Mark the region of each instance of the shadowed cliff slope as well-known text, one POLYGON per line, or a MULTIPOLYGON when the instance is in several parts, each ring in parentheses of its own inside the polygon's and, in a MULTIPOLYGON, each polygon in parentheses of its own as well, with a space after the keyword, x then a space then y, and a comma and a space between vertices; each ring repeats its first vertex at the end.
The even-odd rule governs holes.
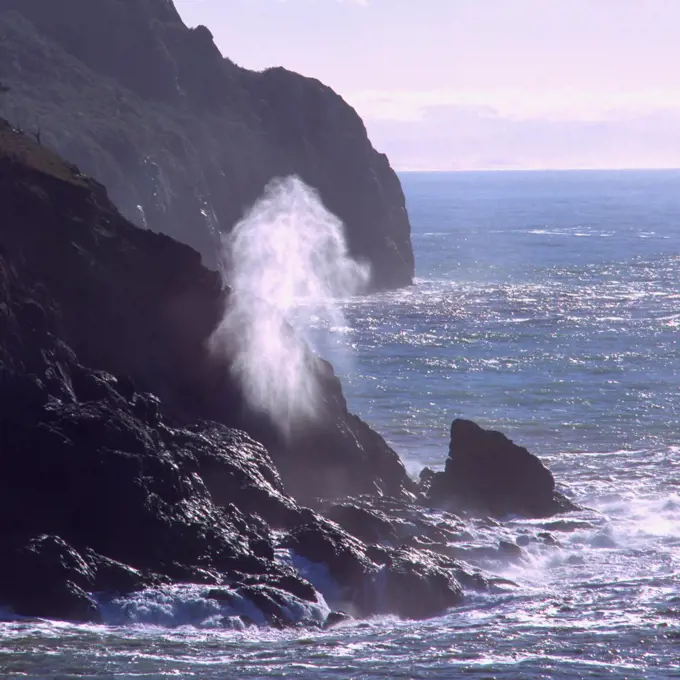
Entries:
MULTIPOLYGON (((228 350, 222 355, 209 352, 208 339, 221 318, 229 292, 223 289, 218 275, 202 266, 198 253, 164 235, 136 228, 120 215, 101 186, 63 163, 57 156, 3 125, 0 188, 4 216, 0 239, 4 261, 14 269, 22 282, 31 281, 44 298, 24 306, 38 328, 48 328, 47 314, 53 311, 58 325, 54 333, 75 352, 81 363, 129 379, 138 391, 153 392, 180 418, 207 418, 244 429, 270 448, 292 493, 298 497, 347 495, 379 491, 397 496, 412 485, 399 458, 376 432, 348 412, 340 385, 329 364, 310 355, 319 389, 318 417, 300 428, 284 441, 265 418, 248 410, 239 384, 230 377, 228 350)), ((39 361, 40 371, 45 370, 39 341, 37 347, 17 348, 8 355, 7 366, 26 350, 39 361)), ((48 375, 58 377, 59 370, 51 365, 48 375)))
POLYGON ((373 150, 360 117, 337 94, 319 82, 279 68, 256 73, 241 68, 221 56, 207 28, 187 29, 169 0, 0 0, 0 77, 12 90, 0 98, 0 111, 15 125, 42 132, 42 140, 106 185, 115 204, 131 221, 182 240, 199 250, 208 266, 216 266, 216 233, 230 230, 272 177, 295 174, 319 191, 326 207, 343 220, 352 254, 371 262, 374 288, 391 288, 410 284, 413 274, 410 228, 401 186, 386 157, 373 150))
POLYGON ((194 583, 197 600, 223 614, 223 625, 258 623, 276 625, 323 625, 329 610, 320 592, 358 615, 391 612, 406 616, 429 617, 461 601, 462 587, 487 588, 487 580, 469 572, 447 554, 441 532, 432 534, 440 553, 419 549, 408 527, 401 533, 386 520, 371 520, 389 528, 385 538, 377 531, 366 541, 382 543, 370 547, 288 495, 289 491, 301 498, 383 492, 409 502, 414 488, 398 458, 379 436, 347 411, 338 382, 329 365, 316 359, 321 390, 320 417, 285 442, 277 441, 264 422, 246 411, 237 386, 230 382, 225 358, 208 353, 205 344, 231 293, 221 287, 218 275, 204 268, 196 251, 165 236, 134 227, 117 212, 103 187, 0 119, 0 359, 0 606, 10 605, 20 615, 99 621, 102 605, 145 589, 167 589, 194 583), (334 580, 310 583, 301 569, 310 562, 326 566, 334 580), (269 451, 256 438, 271 442, 269 451))

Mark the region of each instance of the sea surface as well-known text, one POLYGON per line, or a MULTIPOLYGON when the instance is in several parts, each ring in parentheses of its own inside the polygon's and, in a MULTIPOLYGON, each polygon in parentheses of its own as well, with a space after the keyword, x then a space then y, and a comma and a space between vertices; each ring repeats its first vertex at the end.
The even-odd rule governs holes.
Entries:
POLYGON ((504 593, 471 596, 463 606, 433 620, 414 622, 384 617, 356 622, 324 632, 254 630, 239 633, 201 625, 189 601, 156 604, 155 614, 117 625, 90 626, 30 621, 0 622, 0 677, 5 678, 481 678, 680 678, 680 171, 427 173, 401 175, 412 222, 418 281, 406 290, 346 302, 345 324, 332 330, 340 340, 331 350, 351 408, 381 432, 400 453, 415 476, 424 465, 441 469, 447 455, 450 420, 461 416, 500 430, 541 457, 554 473, 560 489, 587 509, 562 522, 516 520, 489 527, 483 537, 511 540, 539 528, 553 533, 555 545, 527 545, 522 560, 490 567, 518 585, 504 593))

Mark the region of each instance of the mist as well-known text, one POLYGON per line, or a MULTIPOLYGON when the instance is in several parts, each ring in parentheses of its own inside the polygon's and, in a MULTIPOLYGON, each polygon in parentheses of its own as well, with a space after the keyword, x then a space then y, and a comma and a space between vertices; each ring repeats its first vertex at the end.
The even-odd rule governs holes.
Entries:
POLYGON ((285 436, 296 423, 316 417, 320 397, 316 376, 316 352, 321 352, 324 342, 333 343, 333 329, 346 325, 340 301, 361 291, 368 282, 370 272, 367 264, 355 261, 349 254, 342 222, 324 207, 317 193, 296 176, 271 181, 260 198, 232 231, 222 239, 223 275, 225 282, 232 290, 223 318, 210 339, 211 350, 228 356, 232 376, 239 382, 250 407, 269 416, 285 436))

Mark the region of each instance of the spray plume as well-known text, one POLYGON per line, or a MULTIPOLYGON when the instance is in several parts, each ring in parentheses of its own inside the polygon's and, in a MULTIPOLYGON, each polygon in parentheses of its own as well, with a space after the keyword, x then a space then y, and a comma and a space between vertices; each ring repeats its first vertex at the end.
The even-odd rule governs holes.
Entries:
POLYGON ((211 338, 211 348, 229 357, 231 374, 237 379, 251 408, 268 414, 285 435, 295 423, 315 416, 319 400, 315 369, 316 359, 309 349, 310 329, 321 325, 328 329, 345 325, 339 301, 360 291, 368 282, 369 268, 351 259, 346 245, 342 222, 324 207, 316 192, 296 177, 272 180, 245 218, 223 240, 225 281, 232 289, 224 317, 211 338))

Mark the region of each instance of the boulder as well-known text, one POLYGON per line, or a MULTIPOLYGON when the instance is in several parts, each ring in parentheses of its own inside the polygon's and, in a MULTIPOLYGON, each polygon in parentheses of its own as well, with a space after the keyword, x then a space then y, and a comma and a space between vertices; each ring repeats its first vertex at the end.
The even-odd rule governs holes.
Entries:
POLYGON ((331 628, 340 624, 348 622, 352 620, 351 616, 343 612, 337 611, 331 611, 328 615, 322 627, 325 629, 331 628))
POLYGON ((365 556, 365 545, 335 525, 318 518, 315 522, 299 526, 289 532, 282 542, 282 546, 291 550, 296 554, 314 563, 325 565, 330 575, 346 591, 345 596, 349 599, 357 599, 357 595, 364 585, 364 578, 375 569, 375 565, 365 556))
POLYGON ((337 523, 349 533, 368 544, 379 544, 385 542, 395 545, 399 540, 392 524, 386 516, 378 510, 367 508, 357 504, 346 502, 341 504, 334 505, 324 513, 326 517, 337 523))
POLYGON ((390 563, 386 565, 378 578, 384 579, 384 602, 375 604, 376 613, 389 612, 395 613, 405 618, 422 619, 442 614, 449 608, 459 605, 463 599, 462 588, 455 575, 457 565, 451 560, 432 552, 409 549, 401 549, 393 553, 390 563))
POLYGON ((546 517, 575 508, 573 504, 555 489, 555 482, 552 474, 537 457, 524 448, 515 444, 501 432, 484 429, 472 421, 457 419, 452 422, 450 447, 445 469, 431 477, 427 498, 434 505, 494 516, 517 515, 531 517, 546 517))

